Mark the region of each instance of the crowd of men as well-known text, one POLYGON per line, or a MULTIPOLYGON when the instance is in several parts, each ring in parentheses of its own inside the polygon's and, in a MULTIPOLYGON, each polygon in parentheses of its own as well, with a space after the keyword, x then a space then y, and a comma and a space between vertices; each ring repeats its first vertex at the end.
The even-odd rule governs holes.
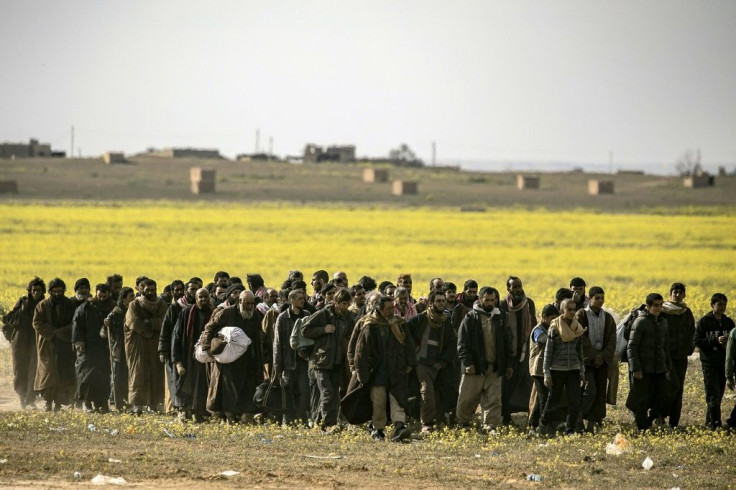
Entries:
MULTIPOLYGON (((2 330, 12 346, 15 388, 22 408, 34 408, 39 395, 47 412, 74 405, 86 411, 110 412, 110 403, 117 411, 170 413, 197 422, 213 419, 252 424, 264 411, 253 399, 260 384, 278 379, 289 399, 288 409, 278 415, 283 423, 310 425, 326 432, 337 432, 347 421, 340 399, 357 389, 367 390, 372 411, 370 430, 374 439, 383 441, 388 420, 393 423, 392 441, 409 438, 408 417, 420 421, 422 432, 432 432, 439 423, 475 427, 480 404, 480 430, 493 434, 499 426, 513 424, 512 413, 529 412, 528 425, 532 433, 596 431, 606 417, 606 404, 616 404, 620 362, 628 361, 630 390, 626 402, 639 430, 656 424, 678 427, 689 355, 699 348, 707 407, 705 423, 711 429, 721 428, 721 404, 726 385, 733 390, 736 358, 736 328, 726 312, 727 296, 718 292, 711 297, 711 311, 697 321, 685 301, 686 285, 674 282, 666 299, 654 292, 618 324, 604 307, 605 291, 576 277, 539 311, 518 277, 508 277, 503 298, 498 290, 467 279, 459 293, 455 284, 434 277, 426 298, 413 298, 411 274, 400 274, 395 284, 365 276, 350 287, 346 273, 317 270, 311 277, 311 296, 301 271, 291 271, 279 289, 268 288, 259 274, 248 274, 245 282, 220 270, 206 286, 200 277, 174 281, 159 294, 156 281, 143 276, 136 279, 135 288, 123 287, 123 278, 116 274, 92 288, 87 278, 78 279, 69 298, 65 282, 57 277, 47 285, 38 277, 29 282, 26 294, 4 318, 2 330), (247 348, 236 358, 217 358, 228 348, 229 332, 240 329, 247 337, 247 348)), ((736 406, 725 423, 736 430, 736 406)))

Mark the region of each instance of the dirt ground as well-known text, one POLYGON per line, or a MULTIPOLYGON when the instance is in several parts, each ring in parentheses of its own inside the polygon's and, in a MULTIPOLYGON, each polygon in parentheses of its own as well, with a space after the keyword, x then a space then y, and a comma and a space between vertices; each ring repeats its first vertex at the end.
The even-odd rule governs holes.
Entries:
POLYGON ((127 164, 106 165, 99 159, 36 159, 0 160, 0 180, 16 180, 19 188, 19 194, 0 194, 0 202, 19 200, 93 200, 97 201, 174 199, 187 202, 208 201, 286 201, 298 203, 332 203, 401 206, 438 206, 470 209, 503 206, 545 207, 552 209, 584 208, 612 212, 625 212, 645 209, 694 206, 725 206, 733 204, 736 191, 736 177, 716 177, 715 186, 697 189, 683 188, 682 178, 645 175, 597 175, 580 172, 535 174, 541 177, 541 189, 521 191, 516 188, 516 173, 467 172, 432 168, 413 169, 389 167, 389 182, 370 184, 362 182, 363 164, 345 165, 332 163, 301 165, 278 163, 237 162, 226 160, 172 159, 135 157, 127 164), (190 167, 212 168, 216 170, 216 194, 194 195, 190 189, 190 167), (390 193, 393 179, 417 181, 419 188, 418 195, 395 196, 390 193), (588 195, 589 179, 613 180, 615 187, 615 194, 595 196, 588 195))

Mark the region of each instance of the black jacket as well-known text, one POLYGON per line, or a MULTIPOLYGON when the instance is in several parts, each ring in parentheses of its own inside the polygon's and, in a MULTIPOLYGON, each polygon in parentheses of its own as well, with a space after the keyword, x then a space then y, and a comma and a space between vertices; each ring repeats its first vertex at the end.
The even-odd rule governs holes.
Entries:
MULTIPOLYGON (((455 359, 457 348, 455 333, 452 327, 451 319, 448 314, 442 327, 442 331, 439 337, 437 349, 438 355, 436 359, 419 360, 416 362, 422 362, 428 364, 440 363, 444 367, 453 365, 455 359)), ((417 355, 421 347, 422 339, 427 328, 431 328, 425 311, 407 321, 406 327, 413 340, 417 350, 417 355)))
POLYGON ((667 320, 669 339, 669 351, 672 359, 683 359, 693 354, 694 348, 695 321, 691 310, 688 308, 685 312, 679 315, 664 313, 663 314, 667 320))
POLYGON ((694 343, 700 350, 700 360, 703 365, 718 366, 725 367, 725 362, 726 354, 725 345, 721 345, 718 341, 718 336, 728 336, 730 332, 734 327, 734 321, 725 315, 722 315, 720 324, 716 319, 713 312, 709 312, 698 321, 695 328, 694 343))
POLYGON ((632 326, 627 348, 628 361, 631 372, 656 373, 661 373, 671 372, 672 368, 669 347, 669 341, 667 321, 663 314, 655 318, 646 310, 637 317, 632 326))
POLYGON ((333 305, 329 305, 310 316, 303 324, 301 330, 303 337, 315 339, 315 344, 309 360, 311 368, 322 369, 331 369, 345 362, 344 353, 347 349, 343 349, 343 341, 347 345, 348 338, 345 337, 353 330, 352 315, 347 312, 341 318, 336 315, 333 305), (336 329, 334 333, 325 333, 325 327, 330 324, 335 325, 336 329))
POLYGON ((290 341, 291 334, 295 323, 299 318, 303 318, 308 316, 308 312, 303 309, 297 314, 294 314, 290 308, 283 312, 277 317, 274 328, 273 353, 273 368, 275 372, 290 371, 296 369, 297 358, 297 354, 295 350, 291 348, 290 341))
MULTIPOLYGON (((457 348, 458 356, 461 362, 462 373, 471 365, 475 366, 475 374, 484 375, 488 366, 486 359, 482 325, 479 311, 474 308, 466 314, 459 327, 457 348)), ((494 365, 494 372, 500 375, 504 375, 507 367, 512 367, 511 363, 513 355, 510 333, 503 314, 497 314, 493 316, 492 322, 495 334, 496 361, 494 365)))

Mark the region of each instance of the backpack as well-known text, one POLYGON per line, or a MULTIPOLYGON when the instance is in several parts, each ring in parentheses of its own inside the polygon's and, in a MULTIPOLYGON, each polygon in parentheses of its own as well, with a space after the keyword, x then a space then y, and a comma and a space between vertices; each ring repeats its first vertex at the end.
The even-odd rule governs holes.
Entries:
POLYGON ((627 361, 626 351, 630 335, 631 329, 635 320, 645 308, 645 304, 638 308, 634 309, 619 322, 616 327, 617 343, 616 342, 615 358, 619 359, 623 362, 627 361))
POLYGON ((303 324, 308 317, 303 317, 296 320, 290 336, 290 345, 293 350, 303 353, 306 351, 310 351, 314 348, 315 340, 313 339, 304 337, 301 333, 301 328, 303 324))

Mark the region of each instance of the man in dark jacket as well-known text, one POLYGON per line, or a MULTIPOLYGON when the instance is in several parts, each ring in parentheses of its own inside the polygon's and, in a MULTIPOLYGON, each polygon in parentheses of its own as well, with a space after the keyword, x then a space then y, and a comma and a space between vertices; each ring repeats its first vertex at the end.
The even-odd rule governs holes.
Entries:
POLYGON ((84 411, 94 410, 103 413, 109 412, 110 380, 111 369, 108 342, 100 334, 105 319, 112 310, 116 304, 110 299, 110 287, 106 284, 97 284, 95 290, 95 296, 78 307, 73 318, 72 343, 76 350, 77 356, 75 366, 77 378, 77 398, 84 403, 84 411))
POLYGON ((27 294, 20 298, 12 310, 3 319, 3 331, 11 345, 13 364, 14 388, 20 399, 21 409, 35 408, 36 393, 34 389, 34 382, 36 374, 37 357, 36 346, 36 334, 32 325, 35 307, 43 300, 46 292, 46 285, 42 279, 36 277, 27 285, 27 294))
MULTIPOLYGON (((588 421, 587 431, 592 432, 599 427, 606 415, 606 401, 610 368, 613 364, 616 345, 616 323, 612 316, 602 308, 605 300, 605 293, 601 287, 594 286, 589 289, 589 305, 577 311, 576 318, 581 326, 587 330, 582 337, 583 354, 585 366, 585 384, 581 403, 580 418, 588 421)), ((578 432, 583 428, 578 427, 578 432)))
POLYGON ((172 393, 181 421, 191 417, 197 422, 203 422, 207 412, 206 406, 208 391, 208 366, 198 361, 194 356, 194 349, 202 334, 204 327, 210 320, 213 308, 210 299, 209 291, 201 287, 195 294, 195 304, 185 307, 179 314, 173 330, 171 360, 175 367, 175 384, 176 391, 172 393))
POLYGON ((310 399, 308 373, 308 363, 305 355, 291 348, 290 339, 295 323, 301 318, 305 318, 309 315, 303 308, 306 298, 304 293, 300 290, 291 290, 288 296, 289 305, 286 311, 280 313, 276 319, 274 329, 273 352, 273 367, 275 376, 280 377, 283 386, 289 389, 294 401, 293 405, 294 411, 284 415, 284 422, 288 423, 296 420, 306 423, 308 419, 310 404, 310 399))
POLYGON ((352 316, 348 311, 351 300, 350 292, 341 288, 334 296, 334 301, 312 315, 303 323, 301 332, 304 337, 315 339, 315 345, 309 359, 310 368, 313 369, 319 394, 319 415, 322 419, 322 428, 331 432, 340 431, 339 426, 336 425, 340 398, 339 392, 345 360, 343 342, 347 343, 352 327, 352 316))
POLYGON ((649 410, 653 409, 658 413, 664 413, 668 403, 668 388, 667 383, 670 379, 672 368, 668 345, 669 343, 667 320, 661 315, 663 306, 663 297, 657 293, 650 293, 646 298, 646 311, 641 313, 633 323, 627 347, 627 355, 632 378, 631 388, 626 405, 634 414, 638 430, 646 430, 651 424, 648 415, 649 410))
POLYGON ((672 378, 672 383, 676 390, 672 394, 671 403, 666 413, 651 415, 663 417, 669 416, 669 425, 674 428, 678 426, 681 414, 684 386, 688 363, 688 358, 694 351, 695 320, 692 312, 684 301, 686 294, 686 286, 681 283, 674 283, 670 288, 670 299, 663 304, 663 315, 667 320, 669 339, 669 349, 673 367, 672 378))
MULTIPOLYGON (((734 327, 734 321, 725 314, 727 303, 727 297, 721 293, 715 293, 711 299, 711 305, 712 311, 703 316, 696 324, 694 342, 699 349, 704 381, 707 409, 705 422, 707 427, 714 430, 722 426, 721 415, 721 405, 726 383, 725 369, 726 353, 726 347, 730 332, 734 327)), ((736 413, 732 413, 728 425, 736 425, 736 413)))
POLYGON ((450 410, 456 405, 456 395, 452 396, 453 377, 452 369, 454 365, 457 345, 449 316, 445 312, 446 301, 444 291, 432 290, 427 297, 428 306, 426 310, 407 322, 406 326, 417 349, 417 363, 416 373, 419 384, 421 398, 420 417, 422 424, 422 432, 432 432, 439 406, 441 415, 450 410))
POLYGON ((532 328, 537 325, 535 304, 532 299, 526 296, 521 279, 511 275, 507 280, 507 295, 498 306, 502 313, 506 314, 506 320, 511 338, 511 344, 513 359, 508 360, 509 366, 513 368, 513 377, 502 382, 502 416, 504 425, 512 424, 511 413, 524 412, 529 411, 529 403, 533 382, 528 370, 529 340, 532 328))
POLYGON ((411 434, 405 424, 406 420, 405 410, 408 404, 408 373, 416 363, 414 343, 405 326, 394 314, 394 305, 391 298, 381 297, 378 301, 376 311, 367 315, 357 341, 355 356, 356 373, 349 389, 358 383, 370 387, 370 397, 372 404, 372 436, 374 440, 381 441, 385 439, 384 431, 387 421, 387 407, 394 425, 392 441, 399 442, 408 438, 411 434))
POLYGON ((163 321, 159 338, 158 350, 159 360, 164 366, 166 380, 165 407, 166 414, 173 412, 174 407, 182 405, 175 398, 175 394, 177 390, 175 378, 176 378, 175 369, 172 359, 172 337, 175 324, 181 311, 186 307, 194 305, 196 300, 196 293, 202 286, 202 281, 198 278, 192 278, 185 284, 183 294, 174 300, 169 306, 163 321))
POLYGON ((478 301, 464 318, 459 328, 457 348, 461 366, 462 376, 456 411, 459 425, 467 427, 471 423, 479 400, 482 408, 482 430, 490 434, 502 421, 501 403, 503 378, 510 379, 513 374, 512 362, 513 356, 510 333, 503 314, 496 306, 500 300, 498 291, 493 287, 484 286, 480 291, 478 301))

